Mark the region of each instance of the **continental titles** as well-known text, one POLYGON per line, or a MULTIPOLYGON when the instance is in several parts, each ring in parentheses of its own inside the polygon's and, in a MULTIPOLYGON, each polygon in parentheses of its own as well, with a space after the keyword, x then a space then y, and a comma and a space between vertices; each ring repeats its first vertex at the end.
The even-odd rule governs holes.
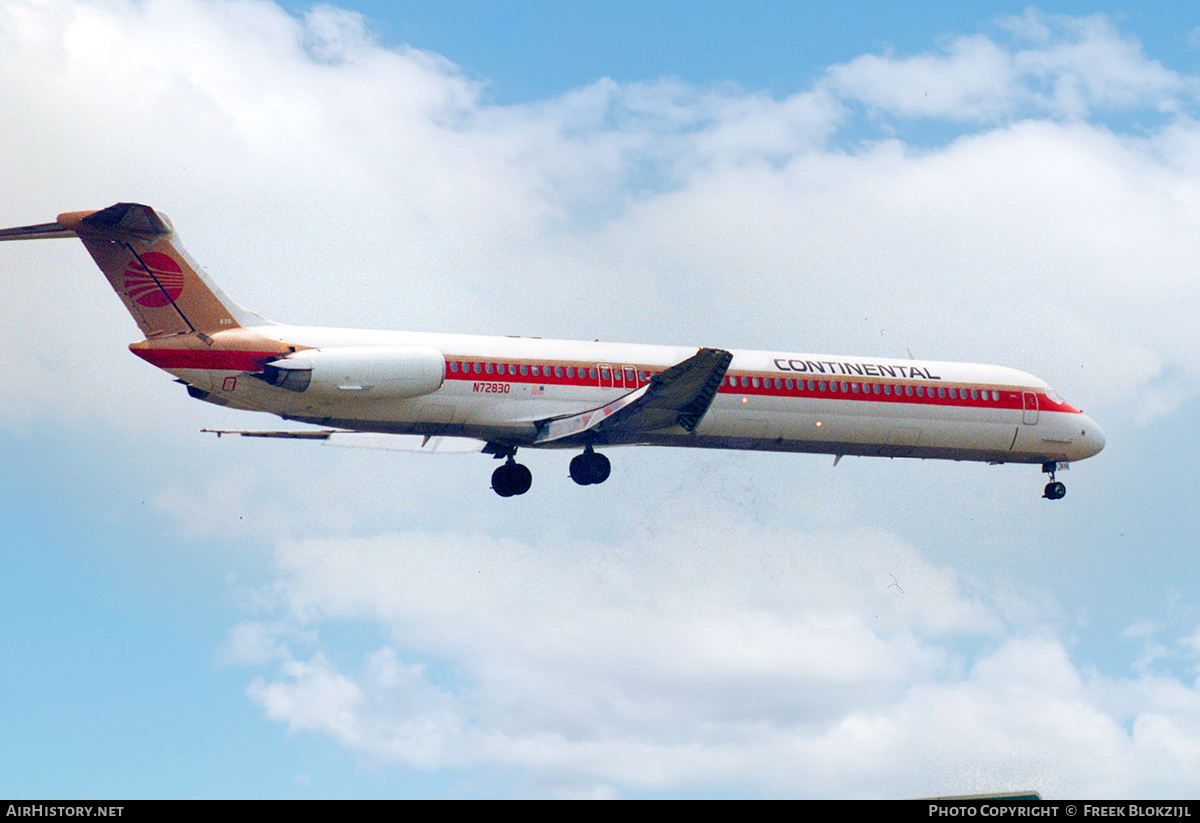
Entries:
POLYGON ((783 358, 775 358, 773 362, 780 371, 812 374, 851 375, 908 379, 940 380, 944 378, 932 374, 929 369, 918 366, 900 365, 895 364, 889 365, 874 363, 858 363, 824 360, 820 361, 783 358))

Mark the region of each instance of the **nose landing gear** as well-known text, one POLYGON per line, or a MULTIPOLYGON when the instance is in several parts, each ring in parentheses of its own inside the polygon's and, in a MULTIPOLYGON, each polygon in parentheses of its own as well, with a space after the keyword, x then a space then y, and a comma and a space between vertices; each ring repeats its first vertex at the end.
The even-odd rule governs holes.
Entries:
POLYGON ((609 476, 611 469, 611 464, 606 456, 595 452, 589 443, 583 453, 572 458, 569 465, 569 473, 572 480, 580 485, 589 485, 603 483, 609 476))
POLYGON ((1043 472, 1048 473, 1050 482, 1045 485, 1043 497, 1050 500, 1057 500, 1063 498, 1066 492, 1065 484, 1055 480, 1055 473, 1058 467, 1057 461, 1049 461, 1042 464, 1043 472))

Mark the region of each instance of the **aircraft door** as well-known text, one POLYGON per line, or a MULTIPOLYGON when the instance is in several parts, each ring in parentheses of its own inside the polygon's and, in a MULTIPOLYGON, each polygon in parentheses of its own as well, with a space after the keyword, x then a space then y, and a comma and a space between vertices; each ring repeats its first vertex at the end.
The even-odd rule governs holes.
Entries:
POLYGON ((1022 396, 1023 398, 1023 423, 1031 425, 1037 424, 1038 420, 1038 406, 1037 397, 1034 392, 1024 392, 1022 396))
POLYGON ((639 384, 637 370, 633 365, 615 366, 608 364, 597 364, 599 375, 599 387, 603 389, 635 389, 639 384))

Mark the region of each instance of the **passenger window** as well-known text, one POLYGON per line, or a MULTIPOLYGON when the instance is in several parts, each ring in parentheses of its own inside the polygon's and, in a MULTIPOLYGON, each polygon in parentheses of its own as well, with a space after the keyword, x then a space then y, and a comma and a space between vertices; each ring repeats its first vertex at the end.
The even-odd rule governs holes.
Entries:
POLYGON ((554 366, 554 376, 560 378, 563 376, 563 369, 559 366, 554 366))
POLYGON ((566 367, 566 376, 569 378, 575 378, 575 371, 574 367, 566 367))
POLYGON ((485 364, 485 372, 488 374, 492 374, 494 370, 493 365, 491 362, 485 364))

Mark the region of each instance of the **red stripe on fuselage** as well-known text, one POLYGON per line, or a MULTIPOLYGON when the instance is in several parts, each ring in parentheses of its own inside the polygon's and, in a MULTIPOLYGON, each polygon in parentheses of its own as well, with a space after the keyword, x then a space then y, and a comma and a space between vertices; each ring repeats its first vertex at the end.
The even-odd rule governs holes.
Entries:
MULTIPOLYGON (((774 377, 756 373, 729 371, 718 390, 721 395, 759 396, 947 406, 951 407, 1024 410, 1023 392, 1036 393, 1039 412, 1081 413, 1067 403, 1053 401, 1043 390, 1035 388, 986 386, 915 380, 837 380, 839 391, 808 389, 804 380, 792 377, 794 388, 774 388, 774 377), (937 388, 989 393, 988 399, 937 397, 937 388), (871 385, 892 385, 894 394, 874 394, 871 385), (925 396, 901 394, 906 386, 914 389, 920 385, 925 391, 925 396), (741 377, 759 380, 760 386, 740 386, 741 377), (849 387, 857 383, 859 391, 840 391, 843 382, 849 387), (998 401, 990 399, 991 390, 1000 392, 998 401), (730 385, 730 378, 737 378, 739 386, 730 385)), ((663 369, 635 366, 640 378, 635 385, 606 378, 603 385, 587 371, 598 366, 582 366, 576 361, 556 363, 538 360, 541 375, 519 374, 523 364, 531 372, 532 363, 481 360, 468 357, 447 355, 446 380, 566 386, 591 388, 632 390, 648 382, 640 379, 641 374, 655 375, 663 369), (571 377, 553 375, 554 367, 574 367, 577 376, 571 377), (451 361, 471 370, 451 371, 451 361), (517 374, 507 373, 510 365, 516 368, 517 374), (494 368, 490 373, 485 369, 488 364, 494 368), (480 365, 480 372, 473 369, 474 364, 480 365)), ((610 374, 616 377, 623 376, 622 367, 612 367, 610 374)), ((826 380, 827 387, 835 381, 826 380)))
POLYGON ((164 369, 202 369, 222 371, 252 372, 261 371, 265 363, 281 356, 278 352, 223 350, 157 349, 148 349, 134 348, 133 352, 151 364, 164 369))

